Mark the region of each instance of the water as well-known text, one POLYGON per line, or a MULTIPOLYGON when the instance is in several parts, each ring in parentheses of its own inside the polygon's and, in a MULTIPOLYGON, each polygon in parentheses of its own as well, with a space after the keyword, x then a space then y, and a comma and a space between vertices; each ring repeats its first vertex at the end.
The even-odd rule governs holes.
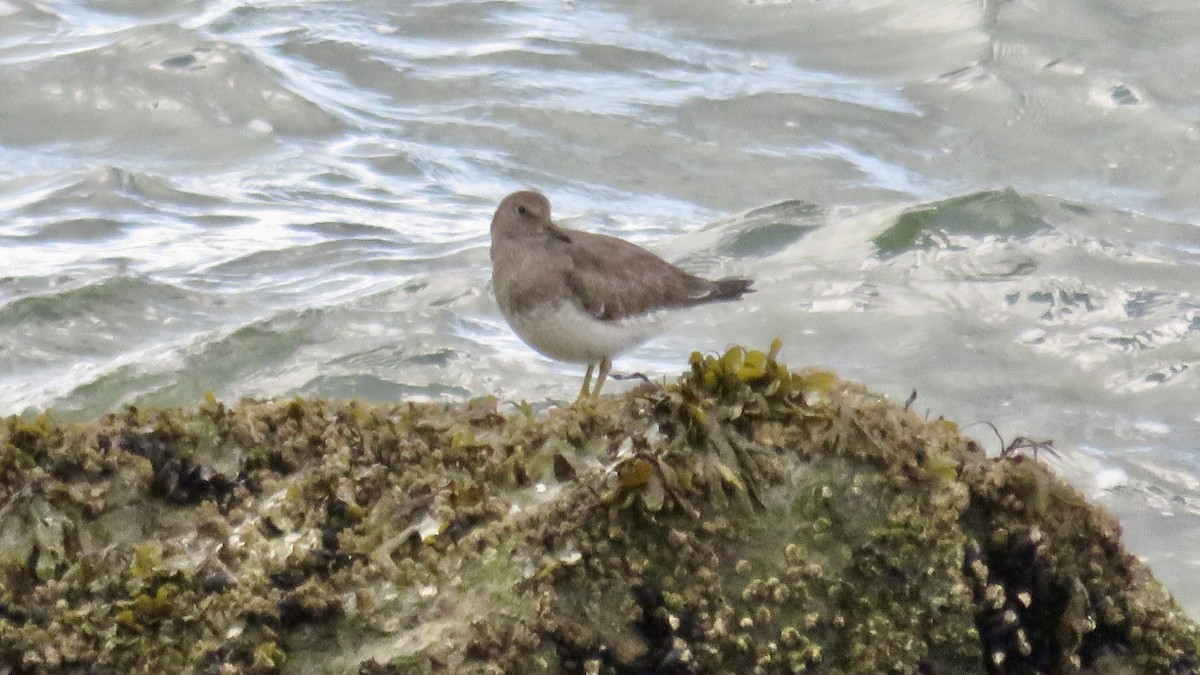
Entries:
POLYGON ((456 401, 482 394, 541 402, 572 397, 580 369, 544 360, 522 345, 503 324, 488 287, 487 224, 498 198, 518 188, 541 188, 565 222, 639 241, 700 274, 752 274, 759 291, 742 304, 692 311, 672 331, 617 362, 617 370, 675 375, 692 349, 719 350, 732 341, 760 348, 782 335, 787 363, 824 365, 902 401, 915 387, 918 410, 955 419, 994 449, 1018 435, 1056 440, 1055 468, 1122 519, 1126 540, 1197 618, 1200 613, 1200 276, 1200 73, 1200 17, 1191 1, 897 0, 614 2, 36 2, 0 1, 0 414, 47 407, 82 419, 127 403, 194 404, 209 390, 221 398, 300 395, 456 401))

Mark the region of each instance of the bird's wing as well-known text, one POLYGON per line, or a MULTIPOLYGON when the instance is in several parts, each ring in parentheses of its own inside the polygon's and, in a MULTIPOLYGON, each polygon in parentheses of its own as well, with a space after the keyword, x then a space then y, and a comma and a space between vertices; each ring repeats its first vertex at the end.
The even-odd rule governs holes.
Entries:
POLYGON ((555 243, 569 261, 564 271, 565 283, 580 306, 595 318, 606 321, 618 321, 667 309, 689 306, 718 298, 710 297, 717 288, 715 283, 683 271, 640 246, 609 236, 564 229, 570 241, 555 243))

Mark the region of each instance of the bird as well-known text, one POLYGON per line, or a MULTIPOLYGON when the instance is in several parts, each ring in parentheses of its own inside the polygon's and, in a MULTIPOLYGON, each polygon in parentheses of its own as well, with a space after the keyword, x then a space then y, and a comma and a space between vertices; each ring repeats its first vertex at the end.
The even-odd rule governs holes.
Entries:
POLYGON ((499 202, 490 226, 493 291, 502 314, 517 336, 539 353, 556 360, 588 365, 577 401, 598 396, 612 367, 612 358, 635 347, 657 334, 663 312, 715 302, 738 300, 752 291, 753 279, 732 277, 710 280, 688 273, 640 246, 615 237, 562 227, 552 220, 549 199, 539 191, 525 190, 512 193, 499 202), (599 367, 594 390, 589 390, 593 369, 599 367))

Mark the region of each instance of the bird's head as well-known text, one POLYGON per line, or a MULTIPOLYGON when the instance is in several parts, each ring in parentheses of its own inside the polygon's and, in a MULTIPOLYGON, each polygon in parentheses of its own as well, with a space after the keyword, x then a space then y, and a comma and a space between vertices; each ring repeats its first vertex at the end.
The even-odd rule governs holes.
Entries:
POLYGON ((516 239, 525 237, 550 236, 561 238, 565 236, 553 222, 550 215, 550 203, 544 195, 535 191, 518 191, 507 196, 499 204, 491 222, 491 235, 493 239, 502 238, 516 239))

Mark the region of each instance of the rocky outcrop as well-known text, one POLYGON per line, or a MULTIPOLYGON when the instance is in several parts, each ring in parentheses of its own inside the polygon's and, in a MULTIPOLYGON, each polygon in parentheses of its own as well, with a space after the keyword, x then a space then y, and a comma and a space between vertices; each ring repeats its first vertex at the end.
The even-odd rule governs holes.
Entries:
POLYGON ((720 357, 693 355, 690 369, 673 385, 646 384, 623 395, 541 411, 484 398, 457 407, 417 402, 385 406, 316 400, 216 402, 190 410, 127 409, 90 424, 65 424, 48 415, 5 419, 0 431, 0 673, 308 673, 1073 673, 1195 673, 1200 665, 1200 632, 1120 542, 1120 525, 1054 476, 1029 452, 988 453, 945 420, 927 420, 823 371, 789 371, 775 359, 776 346, 768 353, 735 348, 720 357))

